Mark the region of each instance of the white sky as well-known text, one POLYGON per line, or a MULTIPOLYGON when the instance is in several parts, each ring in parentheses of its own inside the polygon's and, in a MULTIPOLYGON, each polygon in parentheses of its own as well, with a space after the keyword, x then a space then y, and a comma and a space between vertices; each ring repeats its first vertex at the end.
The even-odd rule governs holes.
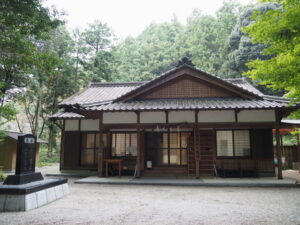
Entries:
MULTIPOLYGON (((113 30, 118 37, 123 38, 129 35, 136 36, 142 32, 146 26, 153 22, 159 23, 163 22, 170 21, 175 13, 181 23, 185 23, 187 18, 195 8, 200 9, 205 14, 213 14, 222 4, 223 0, 161 0, 45 0, 44 5, 46 6, 50 6, 54 5, 59 11, 64 10, 68 15, 64 18, 68 21, 67 26, 70 30, 77 27, 84 28, 90 23, 96 20, 107 23, 113 30)), ((243 4, 255 2, 255 0, 235 0, 243 4)))

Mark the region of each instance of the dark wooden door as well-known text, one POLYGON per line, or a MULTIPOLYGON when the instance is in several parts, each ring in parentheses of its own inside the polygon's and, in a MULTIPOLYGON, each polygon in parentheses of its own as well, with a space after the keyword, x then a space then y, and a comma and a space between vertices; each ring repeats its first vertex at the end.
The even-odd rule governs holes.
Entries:
POLYGON ((159 133, 155 132, 148 132, 145 134, 145 138, 146 156, 146 161, 152 161, 152 166, 157 166, 157 152, 159 148, 159 140, 160 142, 159 136, 160 138, 159 133))
POLYGON ((70 131, 69 132, 65 132, 64 150, 63 167, 65 169, 76 169, 80 168, 80 132, 70 131))
POLYGON ((199 137, 200 161, 200 176, 213 176, 214 172, 213 166, 214 152, 214 131, 212 130, 200 130, 199 133, 199 137))

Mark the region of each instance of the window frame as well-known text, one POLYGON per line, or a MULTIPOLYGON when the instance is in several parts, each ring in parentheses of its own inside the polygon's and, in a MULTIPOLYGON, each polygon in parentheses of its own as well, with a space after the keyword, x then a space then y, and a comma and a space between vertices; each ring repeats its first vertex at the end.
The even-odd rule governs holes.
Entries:
POLYGON ((97 166, 97 151, 99 147, 97 147, 97 143, 96 142, 97 138, 96 137, 99 132, 93 131, 81 131, 80 140, 80 156, 79 161, 80 159, 80 165, 81 167, 85 167, 87 168, 91 167, 93 168, 97 166), (82 161, 82 157, 84 149, 85 150, 94 150, 94 154, 93 155, 94 157, 93 164, 84 164, 82 161), (85 135, 87 136, 89 134, 93 134, 94 136, 94 146, 93 148, 89 148, 83 147, 83 136, 85 135))
MULTIPOLYGON (((110 157, 113 158, 127 159, 134 158, 134 159, 138 156, 130 155, 126 155, 126 134, 136 134, 137 137, 135 138, 138 138, 137 131, 111 131, 110 134, 110 157), (115 134, 125 134, 125 156, 121 156, 115 155, 112 154, 113 142, 113 135, 115 134)), ((131 143, 131 136, 130 138, 129 137, 131 143)), ((117 139, 118 138, 115 138, 115 142, 117 139)), ((138 148, 138 146, 135 147, 138 148)), ((138 145, 138 140, 137 143, 138 145)))
POLYGON ((249 129, 219 129, 215 130, 215 138, 216 154, 216 158, 221 159, 223 158, 228 159, 248 159, 252 158, 252 146, 251 139, 252 141, 251 134, 251 130, 249 129), (232 135, 232 139, 233 155, 231 156, 219 156, 218 153, 218 145, 217 140, 218 142, 217 136, 217 132, 220 131, 231 131, 232 135), (248 131, 249 135, 249 140, 250 154, 246 156, 236 156, 235 153, 235 139, 234 131, 248 131))
POLYGON ((163 134, 167 134, 167 148, 159 147, 159 149, 168 151, 168 164, 167 162, 166 166, 187 166, 188 164, 188 152, 190 147, 188 145, 186 148, 182 147, 182 135, 183 133, 187 133, 191 135, 188 137, 191 137, 192 133, 192 131, 182 131, 176 132, 178 131, 172 132, 170 130, 166 131, 159 132, 162 136, 161 136, 163 139, 163 134), (179 151, 180 157, 180 164, 172 164, 171 161, 171 150, 174 150, 179 151), (171 134, 178 134, 177 138, 179 138, 179 147, 173 148, 175 147, 171 147, 171 134), (186 164, 183 163, 183 150, 186 150, 186 154, 187 160, 186 164))

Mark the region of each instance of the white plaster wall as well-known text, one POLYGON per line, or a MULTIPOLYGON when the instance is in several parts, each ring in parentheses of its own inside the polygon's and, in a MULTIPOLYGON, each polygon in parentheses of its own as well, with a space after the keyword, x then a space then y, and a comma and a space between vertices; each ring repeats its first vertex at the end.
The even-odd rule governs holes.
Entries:
POLYGON ((275 115, 275 111, 273 110, 241 110, 238 114, 238 122, 275 122, 276 120, 275 115))
POLYGON ((133 123, 137 123, 137 115, 133 112, 108 112, 103 114, 103 123, 106 124, 120 124, 133 123))
POLYGON ((170 111, 169 114, 169 123, 176 123, 185 122, 194 123, 195 121, 195 111, 170 111))
POLYGON ((78 131, 79 127, 79 120, 65 120, 65 130, 68 131, 78 131))
POLYGON ((209 110, 207 111, 199 111, 198 114, 198 122, 201 123, 207 123, 224 122, 235 122, 235 115, 234 110, 229 110, 219 111, 213 110, 209 110))
POLYGON ((81 131, 98 131, 99 129, 99 119, 94 119, 96 120, 91 119, 87 119, 85 120, 81 120, 81 131))
POLYGON ((160 112, 153 111, 149 112, 141 112, 140 115, 140 123, 166 123, 166 116, 165 112, 160 112))

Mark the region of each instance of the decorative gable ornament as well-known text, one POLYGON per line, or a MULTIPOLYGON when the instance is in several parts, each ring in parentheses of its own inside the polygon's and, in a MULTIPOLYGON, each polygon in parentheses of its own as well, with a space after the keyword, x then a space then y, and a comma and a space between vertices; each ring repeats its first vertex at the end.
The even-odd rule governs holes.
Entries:
POLYGON ((179 67, 183 65, 186 65, 194 67, 195 66, 192 62, 189 57, 185 56, 182 58, 182 59, 177 62, 176 67, 179 67))

